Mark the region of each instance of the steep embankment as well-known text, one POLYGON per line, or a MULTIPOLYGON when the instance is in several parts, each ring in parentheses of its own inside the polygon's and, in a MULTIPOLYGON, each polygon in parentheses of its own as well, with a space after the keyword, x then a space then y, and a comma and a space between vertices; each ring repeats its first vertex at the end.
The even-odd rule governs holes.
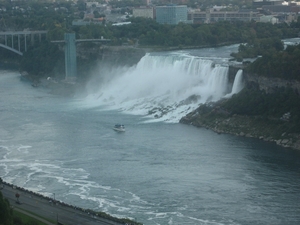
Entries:
POLYGON ((276 78, 267 78, 249 74, 244 74, 245 89, 231 99, 223 99, 219 102, 202 105, 196 110, 183 117, 180 122, 186 124, 190 124, 199 127, 204 127, 212 130, 218 133, 225 133, 252 138, 257 138, 272 142, 285 147, 295 148, 300 150, 300 135, 298 123, 297 106, 300 102, 298 94, 300 90, 300 83, 296 81, 289 81, 276 78), (286 96, 293 98, 293 102, 287 101, 286 96), (292 93, 296 93, 296 98, 292 93), (287 112, 287 109, 292 110, 287 112))

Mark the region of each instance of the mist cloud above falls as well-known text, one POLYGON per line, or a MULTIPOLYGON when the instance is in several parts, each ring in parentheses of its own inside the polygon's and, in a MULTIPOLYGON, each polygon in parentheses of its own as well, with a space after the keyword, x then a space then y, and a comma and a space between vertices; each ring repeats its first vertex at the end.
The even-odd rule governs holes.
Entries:
POLYGON ((121 110, 126 113, 148 116, 158 121, 178 122, 180 118, 196 108, 202 103, 218 100, 227 94, 231 92, 228 82, 228 66, 214 65, 212 61, 186 55, 175 54, 165 55, 157 55, 146 54, 135 67, 115 67, 107 68, 103 67, 96 72, 94 77, 88 86, 90 93, 85 100, 88 105, 95 106, 104 106, 108 109, 115 110, 121 110))

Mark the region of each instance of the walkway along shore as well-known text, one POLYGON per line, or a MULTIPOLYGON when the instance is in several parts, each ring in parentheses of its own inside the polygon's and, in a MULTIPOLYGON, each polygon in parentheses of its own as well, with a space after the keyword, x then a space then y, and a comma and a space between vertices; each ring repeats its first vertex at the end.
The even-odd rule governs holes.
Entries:
POLYGON ((103 213, 98 213, 88 209, 84 209, 79 207, 73 206, 46 196, 28 190, 8 183, 4 181, 0 184, 0 190, 5 198, 9 201, 11 206, 16 210, 28 215, 41 221, 49 225, 57 224, 64 225, 122 225, 126 224, 135 225, 141 225, 143 224, 132 221, 128 219, 123 219, 115 218, 107 214, 103 213), (16 197, 18 193, 18 198, 16 197))

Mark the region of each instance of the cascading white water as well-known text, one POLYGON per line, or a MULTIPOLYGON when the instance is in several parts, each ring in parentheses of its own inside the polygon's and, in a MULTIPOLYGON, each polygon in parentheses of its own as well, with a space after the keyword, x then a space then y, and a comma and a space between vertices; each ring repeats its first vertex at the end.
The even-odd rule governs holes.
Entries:
POLYGON ((233 94, 237 94, 238 93, 244 88, 243 76, 243 72, 240 68, 240 70, 238 70, 237 74, 236 74, 232 88, 231 93, 228 94, 223 97, 227 98, 230 98, 233 94))
POLYGON ((110 80, 104 84, 102 83, 97 92, 88 96, 87 101, 94 106, 97 105, 105 105, 107 109, 112 109, 121 110, 124 112, 137 115, 144 115, 148 117, 150 121, 156 121, 177 122, 185 115, 199 106, 199 104, 211 101, 216 101, 223 97, 231 91, 228 88, 228 66, 214 65, 213 61, 187 55, 173 54, 164 55, 154 54, 146 54, 135 67, 128 68, 125 72, 111 71, 110 80))
POLYGON ((244 86, 243 81, 243 72, 242 70, 238 70, 238 71, 235 78, 232 89, 231 94, 235 94, 239 92, 243 89, 244 86))

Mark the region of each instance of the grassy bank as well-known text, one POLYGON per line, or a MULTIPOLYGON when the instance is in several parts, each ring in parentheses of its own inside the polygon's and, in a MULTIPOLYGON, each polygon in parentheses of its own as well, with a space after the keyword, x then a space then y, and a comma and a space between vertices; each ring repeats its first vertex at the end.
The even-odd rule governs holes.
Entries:
POLYGON ((47 222, 47 220, 39 217, 38 215, 33 215, 32 213, 21 210, 15 208, 13 212, 14 220, 14 224, 23 225, 23 224, 30 225, 43 225, 56 224, 56 222, 52 221, 47 222))

